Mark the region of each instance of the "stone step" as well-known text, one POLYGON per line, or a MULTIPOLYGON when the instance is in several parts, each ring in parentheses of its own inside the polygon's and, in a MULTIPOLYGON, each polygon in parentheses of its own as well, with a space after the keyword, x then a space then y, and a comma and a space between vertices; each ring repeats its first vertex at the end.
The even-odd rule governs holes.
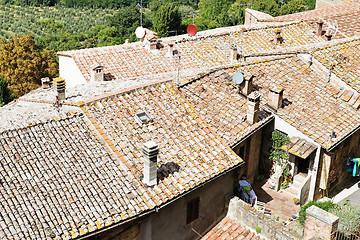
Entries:
POLYGON ((286 192, 294 198, 294 197, 298 198, 299 193, 299 189, 292 187, 288 187, 290 188, 285 189, 286 192))

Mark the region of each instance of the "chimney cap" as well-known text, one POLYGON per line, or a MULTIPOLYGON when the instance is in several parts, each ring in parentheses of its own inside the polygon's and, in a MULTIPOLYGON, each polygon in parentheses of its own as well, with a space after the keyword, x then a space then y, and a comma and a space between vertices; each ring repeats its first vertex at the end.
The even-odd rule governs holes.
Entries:
POLYGON ((280 94, 281 93, 284 91, 283 87, 279 86, 274 86, 276 85, 272 86, 271 86, 269 90, 272 92, 280 94))
POLYGON ((324 23, 323 19, 319 18, 316 20, 316 23, 323 24, 324 23))
POLYGON ((260 96, 259 92, 256 92, 254 91, 252 92, 247 96, 249 101, 255 102, 259 102, 260 100, 261 94, 260 96))
POLYGON ((149 141, 145 143, 144 143, 143 147, 144 145, 144 148, 146 148, 150 150, 158 148, 158 146, 155 142, 151 140, 152 141, 149 141))

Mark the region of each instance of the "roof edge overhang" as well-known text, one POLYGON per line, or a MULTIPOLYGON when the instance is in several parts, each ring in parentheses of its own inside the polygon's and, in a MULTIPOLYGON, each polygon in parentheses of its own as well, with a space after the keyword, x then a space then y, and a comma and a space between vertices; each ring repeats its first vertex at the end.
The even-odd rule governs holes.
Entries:
POLYGON ((248 134, 237 142, 230 147, 232 149, 236 148, 237 146, 246 140, 259 130, 265 126, 270 122, 273 120, 274 120, 275 116, 273 115, 270 116, 266 119, 265 119, 263 123, 258 126, 258 127, 253 130, 248 134))

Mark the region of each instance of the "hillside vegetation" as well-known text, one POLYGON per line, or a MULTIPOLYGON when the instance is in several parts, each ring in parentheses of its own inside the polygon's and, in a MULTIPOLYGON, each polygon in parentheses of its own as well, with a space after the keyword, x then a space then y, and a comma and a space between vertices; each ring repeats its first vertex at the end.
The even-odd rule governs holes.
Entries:
POLYGON ((226 26, 244 24, 244 9, 250 8, 276 16, 298 12, 314 8, 314 0, 178 0, 142 0, 143 8, 138 7, 140 0, 0 0, 0 51, 7 51, 11 48, 10 52, 0 52, 0 105, 5 104, 12 98, 20 96, 39 86, 41 77, 46 76, 54 77, 57 73, 57 64, 53 52, 60 51, 121 44, 128 40, 129 42, 136 41, 135 30, 142 21, 143 26, 157 32, 160 37, 185 33, 188 25, 194 22, 199 31, 226 26), (12 63, 23 61, 29 65, 16 65, 12 63), (40 64, 45 61, 50 64, 40 64), (32 52, 26 52, 30 48, 32 52))

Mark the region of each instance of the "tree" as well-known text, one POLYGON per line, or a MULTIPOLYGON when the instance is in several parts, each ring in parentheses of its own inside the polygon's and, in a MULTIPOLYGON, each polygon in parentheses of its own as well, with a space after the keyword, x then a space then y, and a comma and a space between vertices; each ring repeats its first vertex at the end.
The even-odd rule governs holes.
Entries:
POLYGON ((37 45, 36 47, 33 36, 34 35, 28 34, 29 35, 17 36, 9 40, 1 39, 0 52, 0 74, 8 80, 9 87, 14 96, 18 97, 39 86, 42 77, 53 77, 58 71, 58 65, 54 57, 54 53, 46 48, 43 52, 37 45))
POLYGON ((301 12, 305 10, 306 2, 303 0, 292 0, 290 1, 281 7, 280 11, 280 15, 285 15, 294 13, 301 12))
MULTIPOLYGON (((140 12, 138 8, 134 7, 126 7, 118 11, 119 12, 112 16, 107 18, 107 25, 102 27, 96 27, 93 31, 97 36, 99 40, 99 44, 102 45, 115 44, 124 43, 127 38, 131 41, 135 41, 136 39, 135 32, 136 28, 140 26, 140 12)), ((150 27, 150 21, 146 17, 143 13, 143 27, 150 27)))
POLYGON ((8 84, 6 80, 0 75, 0 107, 6 104, 12 100, 10 90, 8 87, 8 84))
POLYGON ((153 27, 155 31, 156 32, 162 37, 167 36, 169 35, 169 31, 175 31, 173 30, 179 31, 180 29, 181 19, 181 15, 179 11, 179 8, 172 3, 165 3, 167 4, 161 6, 156 13, 154 18, 153 27))

